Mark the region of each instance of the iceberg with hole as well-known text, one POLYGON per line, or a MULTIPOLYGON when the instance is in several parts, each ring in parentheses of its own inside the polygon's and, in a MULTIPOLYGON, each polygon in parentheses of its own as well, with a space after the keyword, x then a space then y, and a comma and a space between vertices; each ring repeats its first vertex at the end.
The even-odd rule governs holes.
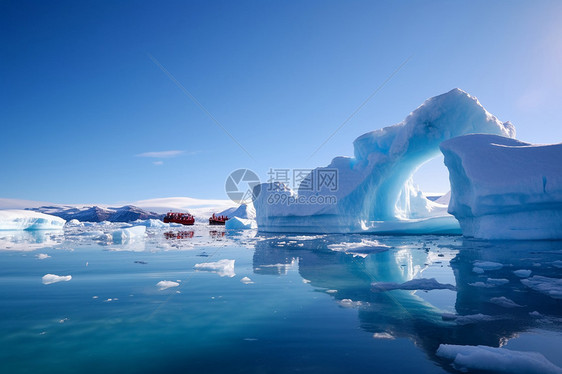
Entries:
POLYGON ((66 221, 63 219, 52 215, 26 210, 0 210, 0 230, 58 230, 63 229, 66 221))
POLYGON ((562 239, 562 144, 542 145, 535 145, 500 136, 483 134, 475 134, 458 137, 443 142, 440 147, 445 157, 444 161, 448 169, 451 186, 451 196, 448 211, 458 219, 464 236, 484 239, 562 239))
POLYGON ((459 89, 454 89, 447 93, 428 99, 401 123, 364 134, 354 141, 354 157, 335 157, 329 166, 315 169, 307 176, 296 191, 280 183, 267 183, 257 186, 254 191, 257 196, 254 203, 259 231, 268 232, 346 233, 372 232, 378 233, 424 234, 431 233, 461 233, 458 221, 447 212, 447 206, 429 200, 412 184, 411 177, 421 165, 438 155, 441 142, 459 136, 475 133, 485 133, 515 137, 515 128, 510 122, 502 122, 483 108, 476 98, 459 89))

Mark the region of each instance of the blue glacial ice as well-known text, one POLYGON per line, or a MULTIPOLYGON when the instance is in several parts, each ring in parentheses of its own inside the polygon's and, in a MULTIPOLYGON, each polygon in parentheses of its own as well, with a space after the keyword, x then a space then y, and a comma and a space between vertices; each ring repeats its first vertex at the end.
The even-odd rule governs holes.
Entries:
POLYGON ((25 210, 0 210, 0 230, 58 230, 63 229, 66 221, 64 219, 51 215, 25 210))
POLYGON ((259 194, 254 202, 259 230, 265 232, 351 233, 360 232, 423 234, 430 233, 461 233, 458 221, 447 212, 447 206, 430 201, 411 184, 411 177, 421 165, 438 155, 440 143, 448 139, 472 133, 486 133, 515 137, 515 128, 510 122, 502 122, 485 110, 476 98, 459 89, 454 89, 450 92, 428 99, 401 123, 364 134, 354 141, 354 157, 335 157, 327 167, 315 169, 308 177, 313 181, 320 174, 337 172, 337 186, 330 185, 311 191, 301 185, 296 192, 284 185, 270 183, 261 185, 259 194), (307 203, 293 203, 302 201, 307 203))
POLYGON ((441 144, 451 183, 451 196, 448 211, 459 220, 464 236, 484 239, 562 239, 562 144, 544 145, 535 145, 496 135, 474 134, 447 140, 441 144))

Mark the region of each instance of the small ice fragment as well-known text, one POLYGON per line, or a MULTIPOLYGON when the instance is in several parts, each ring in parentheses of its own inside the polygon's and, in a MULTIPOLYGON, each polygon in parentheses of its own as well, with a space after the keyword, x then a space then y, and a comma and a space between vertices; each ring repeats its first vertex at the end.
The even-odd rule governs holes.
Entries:
POLYGON ((161 290, 163 290, 174 287, 178 287, 180 283, 172 281, 168 281, 164 280, 165 281, 160 281, 155 285, 161 290))
POLYGON ((224 259, 216 262, 204 263, 197 264, 193 267, 197 270, 205 271, 214 272, 218 274, 222 277, 226 276, 229 277, 233 277, 236 275, 234 271, 235 260, 224 259))
POLYGON ((42 283, 46 285, 49 284, 65 281, 70 281, 73 277, 70 275, 65 276, 61 276, 53 274, 47 274, 42 277, 42 283))
POLYGON ((490 303, 491 302, 502 307, 509 308, 523 307, 510 299, 503 296, 500 297, 495 297, 490 299, 490 303))
POLYGON ((325 291, 327 293, 331 293, 329 294, 333 293, 337 293, 338 291, 333 289, 330 289, 325 291))
POLYGON ((47 254, 41 253, 39 254, 37 254, 36 257, 37 259, 42 260, 52 257, 47 254))
POLYGON ((247 284, 253 284, 254 282, 248 277, 243 277, 241 280, 242 283, 247 284))
POLYGON ((517 276, 521 278, 527 278, 531 275, 532 271, 527 269, 519 269, 521 270, 516 270, 512 272, 517 276))
POLYGON ((472 264, 476 267, 480 268, 484 270, 497 270, 502 268, 503 264, 495 262, 487 261, 476 261, 472 264))

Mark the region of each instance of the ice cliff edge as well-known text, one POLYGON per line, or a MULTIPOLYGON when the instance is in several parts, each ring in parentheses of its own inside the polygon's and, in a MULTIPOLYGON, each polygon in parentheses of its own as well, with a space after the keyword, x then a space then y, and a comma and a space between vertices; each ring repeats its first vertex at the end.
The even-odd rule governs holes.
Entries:
POLYGON ((442 143, 441 147, 449 173, 451 188, 451 198, 448 211, 459 220, 464 236, 486 239, 562 239, 562 144, 544 145, 534 145, 516 140, 494 135, 474 134, 451 139, 442 143))

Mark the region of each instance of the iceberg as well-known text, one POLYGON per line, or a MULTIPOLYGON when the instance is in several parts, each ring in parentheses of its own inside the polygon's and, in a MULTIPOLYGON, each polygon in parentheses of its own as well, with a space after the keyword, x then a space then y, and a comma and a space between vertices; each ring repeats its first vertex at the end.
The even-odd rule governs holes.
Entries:
POLYGON ((55 283, 60 282, 64 282, 69 281, 73 278, 72 277, 71 275, 61 276, 53 274, 47 274, 42 277, 42 283, 46 285, 55 283))
POLYGON ((146 231, 146 226, 133 226, 133 227, 116 230, 112 232, 112 239, 115 244, 120 244, 129 242, 135 240, 144 238, 146 231))
POLYGON ((241 204, 240 206, 227 209, 219 213, 219 215, 223 215, 231 218, 236 217, 244 219, 254 220, 256 216, 256 212, 253 203, 247 204, 241 204))
POLYGON ((66 221, 64 219, 51 215, 25 210, 0 210, 0 230, 58 230, 63 229, 66 221))
POLYGON ((464 236, 482 239, 532 239, 562 239, 562 144, 544 145, 534 145, 517 140, 496 135, 482 134, 472 134, 451 139, 442 143, 440 147, 445 157, 445 164, 449 170, 449 175, 451 186, 451 196, 448 211, 458 219, 464 236))
POLYGON ((280 183, 266 183, 256 187, 257 197, 254 202, 259 230, 265 232, 341 233, 360 232, 421 234, 432 233, 461 233, 457 219, 447 213, 447 206, 429 200, 412 185, 411 177, 422 164, 439 155, 439 145, 445 140, 471 133, 486 133, 515 137, 515 128, 510 122, 502 122, 485 110, 476 98, 459 89, 454 89, 450 92, 429 99, 409 115, 403 122, 362 135, 354 141, 354 157, 335 157, 327 167, 314 169, 296 191, 280 183))
POLYGON ((257 225, 255 220, 239 218, 238 217, 234 217, 229 219, 225 222, 225 229, 230 230, 239 230, 256 229, 257 225))

